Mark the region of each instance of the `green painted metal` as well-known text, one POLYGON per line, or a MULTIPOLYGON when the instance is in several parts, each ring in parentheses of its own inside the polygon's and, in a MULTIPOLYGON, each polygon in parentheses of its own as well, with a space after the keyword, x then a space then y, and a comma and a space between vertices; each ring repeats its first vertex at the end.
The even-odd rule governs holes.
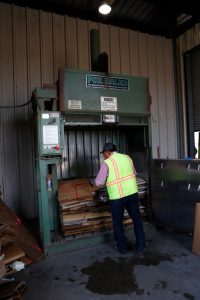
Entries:
POLYGON ((50 245, 52 241, 51 240, 51 230, 57 232, 58 230, 59 222, 58 218, 57 197, 58 186, 57 185, 57 178, 56 165, 61 162, 61 158, 57 158, 53 158, 39 159, 38 164, 39 169, 38 173, 40 184, 38 187, 38 202, 39 216, 40 234, 42 243, 44 248, 48 245, 50 245), (48 187, 47 180, 49 173, 49 165, 52 170, 52 191, 48 191, 48 187))
MULTIPOLYGON (((55 254, 84 247, 97 245, 106 242, 112 241, 112 235, 111 231, 88 236, 84 235, 83 238, 76 238, 72 240, 64 239, 60 240, 59 227, 59 217, 57 195, 58 191, 57 170, 57 165, 62 161, 62 151, 64 143, 64 125, 83 125, 98 121, 99 126, 104 125, 103 115, 108 114, 112 114, 116 115, 117 123, 112 126, 123 125, 140 125, 147 128, 150 135, 150 119, 148 86, 148 82, 147 78, 142 78, 109 74, 109 76, 101 73, 76 71, 61 69, 59 75, 59 102, 58 100, 57 89, 36 89, 35 93, 37 101, 37 112, 36 116, 38 129, 37 136, 38 149, 37 156, 37 180, 38 202, 40 229, 41 240, 43 245, 44 250, 47 255, 55 254), (61 148, 57 151, 51 143, 47 149, 48 145, 44 143, 44 130, 48 129, 48 126, 56 126, 58 133, 58 144, 61 148), (111 106, 111 111, 105 111, 101 101, 103 96, 106 97, 106 102, 117 98, 117 105, 111 106), (62 112, 64 113, 64 121, 62 120, 60 112, 52 110, 59 104, 62 112), (52 190, 48 190, 47 179, 50 174, 52 181, 52 190), (73 104, 69 110, 68 100, 72 100, 73 104), (100 86, 102 82, 108 85, 100 86), (87 81, 90 86, 87 87, 87 81), (47 111, 46 107, 50 107, 47 111), (97 116, 100 118, 93 118, 97 116)), ((112 141, 117 143, 117 139, 112 141)), ((151 138, 148 139, 150 144, 151 138)))
MULTIPOLYGON (((59 254, 83 248, 101 245, 107 243, 114 243, 112 230, 107 230, 102 232, 94 234, 86 235, 82 237, 77 237, 71 240, 63 239, 46 246, 44 249, 45 254, 50 256, 51 255, 59 254)), ((128 238, 132 239, 133 237, 133 229, 132 224, 125 229, 125 233, 127 237, 128 238)))
POLYGON ((38 118, 38 139, 39 139, 38 143, 39 149, 38 147, 39 155, 42 156, 47 156, 51 155, 60 156, 62 153, 63 142, 62 137, 63 128, 62 127, 62 122, 60 112, 50 111, 38 111, 37 120, 38 118), (53 145, 50 141, 46 141, 51 139, 49 138, 53 139, 54 137, 54 141, 53 145))
POLYGON ((52 204, 53 218, 53 222, 54 226, 53 227, 55 232, 58 232, 59 230, 59 222, 60 222, 59 218, 59 214, 58 199, 57 201, 58 195, 58 188, 57 171, 57 164, 53 164, 52 167, 52 204))
POLYGON ((99 30, 95 29, 91 29, 93 30, 90 30, 90 41, 91 57, 91 62, 92 70, 97 70, 98 57, 100 53, 100 43, 99 34, 99 30))
POLYGON ((124 75, 119 75, 111 74, 107 75, 103 73, 76 71, 64 69, 59 70, 59 87, 61 110, 64 112, 77 110, 76 111, 90 112, 89 111, 102 113, 101 97, 106 97, 107 99, 115 97, 117 98, 117 112, 120 113, 148 114, 150 106, 149 103, 150 100, 148 92, 148 79, 146 78, 136 77, 124 75), (69 100, 78 101, 81 103, 81 108, 77 109, 71 109, 69 105, 69 100))
POLYGON ((44 98, 49 99, 47 98, 56 99, 57 97, 57 89, 55 88, 43 88, 37 87, 35 90, 35 94, 36 94, 38 99, 40 98, 44 98))
POLYGON ((43 244, 44 245, 48 245, 51 243, 50 230, 50 224, 49 205, 49 199, 47 189, 47 182, 46 178, 47 172, 47 161, 45 160, 41 160, 39 161, 40 175, 40 194, 39 201, 41 201, 39 204, 40 214, 39 214, 41 218, 40 223, 41 228, 40 229, 40 233, 43 244))
POLYGON ((93 235, 87 236, 86 235, 80 238, 75 238, 72 240, 67 240, 63 239, 57 242, 55 242, 48 246, 47 244, 45 248, 44 247, 44 251, 46 255, 52 255, 56 254, 65 253, 65 252, 79 249, 92 246, 101 245, 105 243, 106 242, 113 242, 112 233, 108 231, 108 232, 93 235))

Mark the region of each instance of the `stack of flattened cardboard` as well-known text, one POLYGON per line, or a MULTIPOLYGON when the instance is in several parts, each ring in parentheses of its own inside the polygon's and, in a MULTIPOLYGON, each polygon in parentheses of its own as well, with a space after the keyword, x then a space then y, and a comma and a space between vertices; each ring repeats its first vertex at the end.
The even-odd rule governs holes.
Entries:
POLYGON ((147 194, 147 181, 142 178, 137 176, 136 178, 138 189, 138 193, 140 201, 140 212, 142 216, 144 218, 148 216, 148 212, 149 206, 147 194))
POLYGON ((82 178, 84 179, 79 179, 59 182, 58 189, 58 197, 60 209, 61 228, 64 236, 76 235, 78 234, 95 231, 96 230, 105 229, 105 225, 112 222, 110 212, 108 211, 108 207, 99 207, 93 196, 91 192, 91 188, 92 188, 88 179, 82 178))
POLYGON ((144 198, 146 194, 147 186, 147 182, 142 178, 137 176, 136 178, 138 189, 138 194, 140 199, 144 198))
MULTIPOLYGON (((86 233, 104 230, 112 227, 112 219, 111 214, 109 208, 108 202, 103 203, 97 200, 91 193, 91 185, 88 179, 81 179, 71 180, 59 182, 58 187, 58 197, 60 209, 61 229, 64 236, 71 236, 86 233)), ((129 218, 128 213, 124 213, 124 224, 131 224, 132 220, 129 218)), ((144 181, 140 180, 140 186, 144 185, 144 181)))
POLYGON ((91 193, 91 186, 88 180, 86 179, 78 179, 74 180, 64 181, 59 182, 58 189, 58 194, 59 204, 62 211, 63 212, 68 212, 85 211, 89 209, 91 207, 95 205, 92 194, 91 193))

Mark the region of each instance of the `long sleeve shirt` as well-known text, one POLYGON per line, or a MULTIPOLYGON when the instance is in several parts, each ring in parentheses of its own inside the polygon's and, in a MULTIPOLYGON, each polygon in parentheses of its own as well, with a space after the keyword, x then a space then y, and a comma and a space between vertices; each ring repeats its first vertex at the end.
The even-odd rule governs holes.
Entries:
POLYGON ((97 186, 104 185, 108 176, 108 171, 109 173, 108 166, 107 167, 106 163, 102 163, 99 171, 95 180, 95 185, 97 186))

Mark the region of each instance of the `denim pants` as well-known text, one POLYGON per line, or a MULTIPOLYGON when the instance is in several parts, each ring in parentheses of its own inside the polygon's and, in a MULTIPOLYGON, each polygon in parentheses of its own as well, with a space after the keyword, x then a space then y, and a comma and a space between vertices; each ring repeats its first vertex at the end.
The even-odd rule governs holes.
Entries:
POLYGON ((113 200, 109 200, 112 215, 113 229, 114 238, 117 244, 119 251, 127 251, 127 242, 126 238, 124 234, 124 228, 123 224, 124 214, 124 209, 126 208, 129 215, 132 220, 133 220, 134 224, 134 229, 136 241, 136 251, 141 251, 144 249, 145 243, 145 236, 143 228, 143 225, 139 209, 139 200, 138 193, 136 193, 119 199, 113 200))

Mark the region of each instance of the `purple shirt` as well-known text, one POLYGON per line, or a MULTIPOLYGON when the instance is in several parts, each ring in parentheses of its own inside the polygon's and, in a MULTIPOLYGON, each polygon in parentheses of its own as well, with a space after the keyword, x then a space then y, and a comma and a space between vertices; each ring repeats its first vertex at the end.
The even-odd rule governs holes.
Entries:
POLYGON ((106 163, 102 163, 99 171, 95 180, 95 185, 97 186, 104 185, 107 179, 108 175, 108 167, 106 163))

